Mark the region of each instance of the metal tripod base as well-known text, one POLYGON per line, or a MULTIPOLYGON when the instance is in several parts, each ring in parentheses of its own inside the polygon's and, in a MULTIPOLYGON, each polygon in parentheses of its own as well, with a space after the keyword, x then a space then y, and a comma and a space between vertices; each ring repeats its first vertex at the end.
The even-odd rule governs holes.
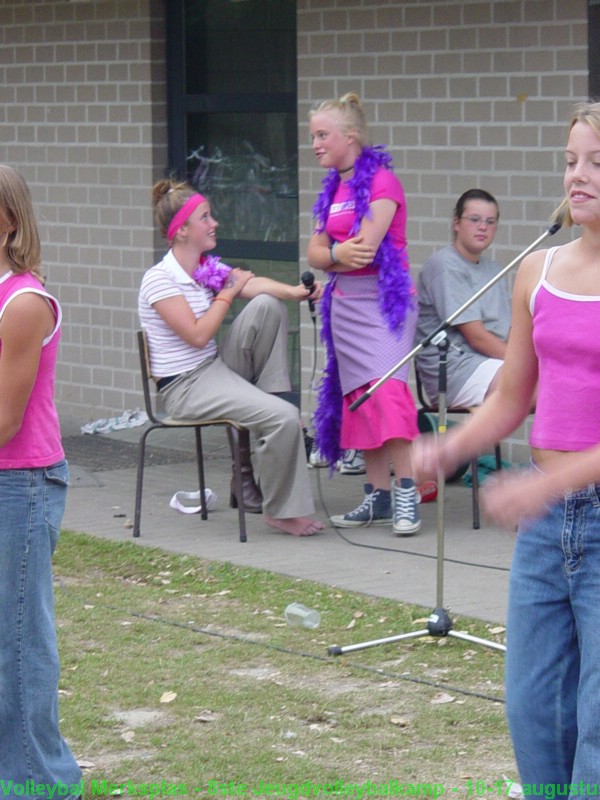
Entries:
POLYGON ((328 647, 328 655, 341 655, 371 647, 393 643, 400 641, 427 636, 442 637, 450 636, 501 651, 507 650, 504 645, 465 633, 452 630, 452 622, 445 608, 438 608, 433 611, 428 620, 426 629, 402 634, 343 647, 337 646, 328 647))

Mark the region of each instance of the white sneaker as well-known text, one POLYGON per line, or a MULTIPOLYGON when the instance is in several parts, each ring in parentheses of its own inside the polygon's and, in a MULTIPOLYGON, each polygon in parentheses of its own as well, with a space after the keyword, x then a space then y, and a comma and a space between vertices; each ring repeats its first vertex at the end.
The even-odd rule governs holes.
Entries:
POLYGON ((338 464, 338 469, 341 474, 357 475, 361 474, 365 474, 366 470, 365 463, 364 454, 362 450, 351 449, 346 451, 342 460, 338 464))
POLYGON ((308 463, 309 468, 325 468, 329 466, 328 462, 324 459, 320 452, 313 446, 310 453, 308 463))

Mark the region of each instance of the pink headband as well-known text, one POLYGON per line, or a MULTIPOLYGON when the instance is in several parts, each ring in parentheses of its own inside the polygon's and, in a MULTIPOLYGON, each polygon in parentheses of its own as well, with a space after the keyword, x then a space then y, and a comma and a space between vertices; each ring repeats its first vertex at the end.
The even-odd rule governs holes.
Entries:
POLYGON ((174 215, 168 227, 167 234, 168 241, 172 242, 180 229, 190 217, 193 212, 201 203, 206 202, 206 198, 200 194, 195 194, 188 198, 178 211, 174 215))

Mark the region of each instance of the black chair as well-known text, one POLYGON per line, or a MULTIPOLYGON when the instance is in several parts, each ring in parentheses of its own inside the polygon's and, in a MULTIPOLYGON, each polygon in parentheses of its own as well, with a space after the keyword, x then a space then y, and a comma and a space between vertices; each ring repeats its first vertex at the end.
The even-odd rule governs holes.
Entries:
MULTIPOLYGON (((420 406, 418 411, 419 417, 419 427, 422 432, 435 430, 435 426, 424 424, 423 419, 423 415, 431 414, 435 415, 438 411, 437 406, 429 401, 426 397, 418 371, 415 366, 415 375, 417 395, 420 406)), ((477 457, 471 461, 472 485, 472 495, 473 529, 480 529, 479 491, 479 483, 477 457)), ((471 413, 470 409, 466 407, 449 406, 447 409, 447 414, 467 414, 471 413)), ((502 469, 501 449, 499 443, 495 445, 495 452, 496 470, 502 469)), ((450 481, 459 477, 468 469, 468 465, 465 465, 453 476, 448 479, 450 481)))
POLYGON ((168 416, 158 415, 153 402, 153 393, 150 386, 151 377, 147 337, 143 330, 139 330, 137 334, 145 407, 150 423, 141 436, 139 445, 133 537, 139 537, 141 516, 146 440, 151 432, 158 429, 170 429, 193 428, 195 433, 196 451, 200 496, 201 518, 205 521, 208 517, 206 505, 204 463, 201 432, 203 427, 223 426, 229 430, 234 468, 234 481, 238 507, 240 542, 247 541, 242 485, 241 460, 239 445, 239 433, 245 428, 232 419, 174 419, 168 416))

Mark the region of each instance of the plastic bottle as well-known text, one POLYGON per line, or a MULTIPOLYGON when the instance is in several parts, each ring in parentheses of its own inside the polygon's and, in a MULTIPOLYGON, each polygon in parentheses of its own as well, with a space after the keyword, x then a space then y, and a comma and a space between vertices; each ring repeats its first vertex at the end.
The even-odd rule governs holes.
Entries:
POLYGON ((314 629, 318 627, 320 623, 320 613, 299 603, 290 603, 285 610, 285 619, 290 626, 301 626, 310 629, 314 629))

